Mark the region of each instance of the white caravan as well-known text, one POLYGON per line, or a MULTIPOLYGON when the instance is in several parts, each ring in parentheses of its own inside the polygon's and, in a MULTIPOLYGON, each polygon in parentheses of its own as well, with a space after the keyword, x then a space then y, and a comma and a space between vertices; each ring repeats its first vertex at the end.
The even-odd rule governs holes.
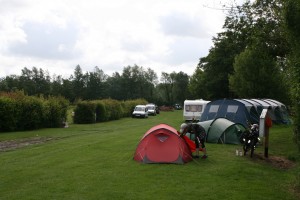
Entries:
POLYGON ((184 102, 183 117, 185 121, 190 121, 194 120, 195 121, 199 121, 207 103, 211 102, 201 99, 197 99, 199 100, 185 100, 184 102))

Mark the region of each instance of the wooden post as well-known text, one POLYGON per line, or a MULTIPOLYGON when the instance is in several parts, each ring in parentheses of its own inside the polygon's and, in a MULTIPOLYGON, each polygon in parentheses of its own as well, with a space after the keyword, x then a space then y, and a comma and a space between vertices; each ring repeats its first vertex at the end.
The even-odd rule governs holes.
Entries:
POLYGON ((267 159, 268 158, 268 154, 269 142, 269 130, 272 126, 272 120, 269 115, 266 115, 265 122, 265 150, 264 155, 267 159))
POLYGON ((267 159, 268 158, 268 154, 269 142, 269 127, 267 126, 265 127, 265 131, 264 146, 264 155, 267 159))

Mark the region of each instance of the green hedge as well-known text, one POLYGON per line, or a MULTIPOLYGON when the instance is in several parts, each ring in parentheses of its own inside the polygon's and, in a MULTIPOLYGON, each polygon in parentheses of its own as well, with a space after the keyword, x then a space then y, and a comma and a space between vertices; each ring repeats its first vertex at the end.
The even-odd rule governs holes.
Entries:
POLYGON ((107 115, 106 108, 104 103, 100 101, 94 101, 96 107, 95 110, 96 118, 96 122, 103 122, 108 120, 107 115))
POLYGON ((131 117, 133 111, 136 105, 146 105, 148 102, 144 99, 137 99, 135 100, 131 100, 123 101, 121 104, 123 108, 123 117, 131 117))
POLYGON ((17 108, 17 104, 15 100, 7 97, 0 97, 0 131, 11 131, 16 130, 17 124, 18 113, 17 108))
POLYGON ((101 122, 115 120, 117 120, 123 117, 127 117, 131 116, 133 110, 136 105, 141 104, 146 104, 147 102, 146 100, 142 99, 133 100, 125 101, 120 101, 112 99, 103 99, 105 100, 86 101, 82 101, 78 103, 75 109, 74 123, 81 124, 101 122))
POLYGON ((20 92, 15 93, 0 93, 0 132, 9 131, 17 131, 30 130, 47 127, 61 127, 63 123, 66 119, 67 113, 67 109, 69 105, 68 101, 62 97, 51 97, 47 98, 31 96, 27 96, 20 92))
POLYGON ((96 108, 96 104, 92 102, 86 101, 80 101, 77 105, 74 112, 75 112, 74 119, 74 123, 79 124, 84 124, 95 123, 96 121, 96 117, 95 112, 96 108))
POLYGON ((47 127, 51 128, 54 127, 58 127, 63 126, 63 123, 66 122, 67 114, 69 103, 65 98, 61 97, 51 97, 46 101, 44 103, 44 116, 43 118, 44 122, 44 126, 47 127))
POLYGON ((21 102, 19 102, 18 107, 18 109, 20 113, 18 118, 17 129, 20 130, 31 130, 41 128, 43 127, 43 118, 44 114, 43 101, 36 97, 28 96, 24 98, 23 98, 21 102))

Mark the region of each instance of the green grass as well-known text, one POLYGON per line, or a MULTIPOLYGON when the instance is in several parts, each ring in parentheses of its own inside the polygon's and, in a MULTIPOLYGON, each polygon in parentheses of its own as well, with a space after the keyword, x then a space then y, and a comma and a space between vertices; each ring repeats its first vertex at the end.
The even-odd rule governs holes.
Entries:
MULTIPOLYGON (((139 164, 132 159, 136 146, 145 132, 152 127, 160 123, 166 123, 178 129, 182 121, 182 110, 173 112, 163 112, 159 115, 145 119, 138 119, 126 118, 115 121, 90 125, 79 125, 71 124, 69 128, 51 129, 24 132, 0 133, 0 141, 32 137, 48 137, 57 138, 43 144, 31 145, 23 148, 5 152, 0 152, 0 200, 27 199, 138 199, 202 199, 260 199, 281 199, 294 200, 299 199, 294 192, 294 188, 299 185, 300 174, 299 169, 299 158, 296 145, 292 141, 292 128, 288 126, 274 126, 270 131, 270 142, 269 149, 270 155, 276 155, 297 160, 296 165, 290 169, 279 169, 266 162, 248 157, 235 157, 235 149, 241 147, 237 145, 206 144, 209 156, 208 160, 196 160, 183 165, 169 164, 139 164)), ((255 153, 264 153, 261 145, 255 153)))

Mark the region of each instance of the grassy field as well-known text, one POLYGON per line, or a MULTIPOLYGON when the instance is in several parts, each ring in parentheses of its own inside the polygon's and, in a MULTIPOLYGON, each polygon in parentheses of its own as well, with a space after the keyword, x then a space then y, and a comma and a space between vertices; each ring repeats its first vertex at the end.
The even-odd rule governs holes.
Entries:
MULTIPOLYGON (((146 119, 138 119, 126 118, 116 121, 87 125, 80 125, 70 124, 70 128, 50 129, 24 132, 0 133, 0 141, 22 141, 38 139, 45 142, 39 144, 29 145, 21 148, 0 152, 0 200, 27 199, 150 199, 203 199, 207 200, 214 199, 235 199, 240 200, 245 199, 266 200, 279 199, 294 200, 299 199, 296 189, 300 187, 299 183, 300 177, 299 156, 296 146, 292 141, 292 126, 274 126, 270 131, 270 144, 269 148, 270 157, 277 157, 277 163, 262 159, 258 156, 252 159, 248 156, 239 157, 235 155, 235 150, 242 147, 237 145, 207 144, 209 158, 205 160, 195 160, 184 165, 168 164, 139 164, 132 159, 136 146, 145 132, 152 127, 160 123, 166 123, 178 129, 182 122, 182 110, 172 112, 163 112, 159 115, 150 117, 146 119), (295 161, 291 164, 288 159, 295 161)), ((263 147, 261 145, 255 152, 257 156, 263 154, 263 147)))

